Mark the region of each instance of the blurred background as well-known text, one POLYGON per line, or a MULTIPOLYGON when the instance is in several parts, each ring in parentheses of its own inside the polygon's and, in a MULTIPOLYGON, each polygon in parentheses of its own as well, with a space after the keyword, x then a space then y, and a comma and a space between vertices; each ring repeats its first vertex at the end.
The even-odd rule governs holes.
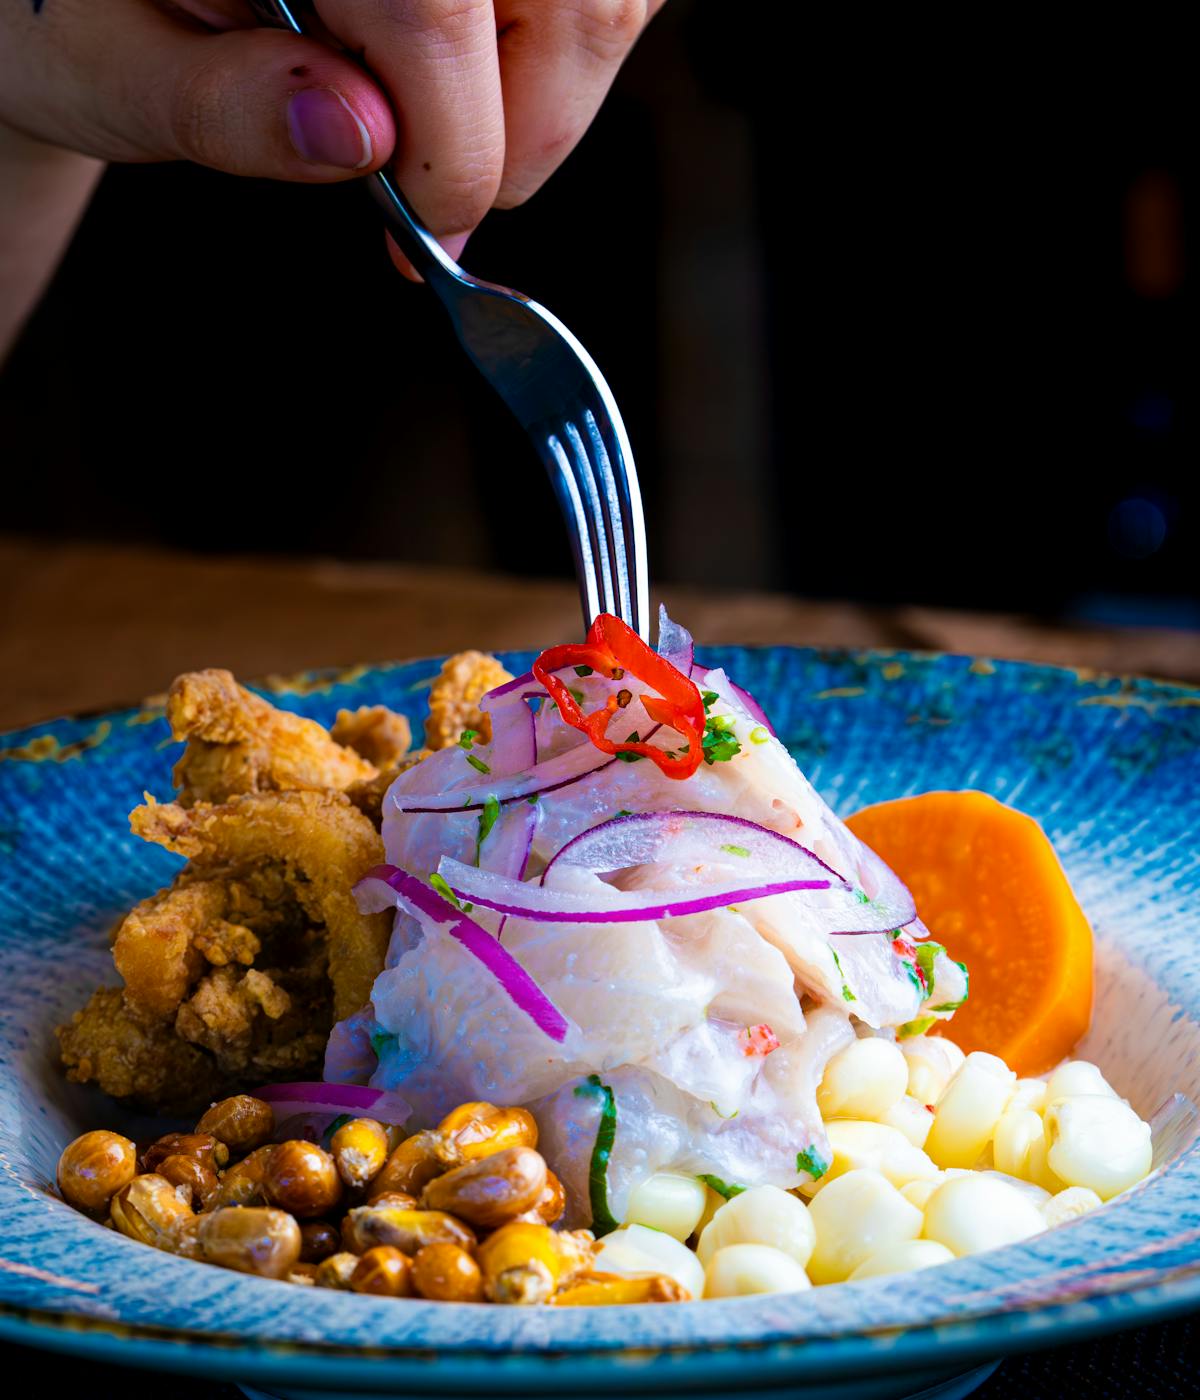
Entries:
MULTIPOLYGON (((1196 157, 1188 51, 1175 27, 1143 11, 1053 34, 1042 17, 974 22, 814 17, 809 6, 731 7, 712 0, 672 0, 634 53, 595 126, 556 178, 523 210, 491 215, 463 257, 471 272, 524 289, 563 317, 605 369, 626 417, 646 496, 657 580, 830 598, 1028 612, 1059 621, 1200 627, 1194 284, 1196 157)), ((357 192, 240 181, 194 167, 115 168, 107 176, 56 280, 0 378, 0 452, 7 466, 0 530, 12 536, 152 544, 208 553, 280 553, 465 566, 539 577, 570 574, 569 554, 548 485, 524 438, 461 355, 434 299, 394 274, 371 211, 357 192)))

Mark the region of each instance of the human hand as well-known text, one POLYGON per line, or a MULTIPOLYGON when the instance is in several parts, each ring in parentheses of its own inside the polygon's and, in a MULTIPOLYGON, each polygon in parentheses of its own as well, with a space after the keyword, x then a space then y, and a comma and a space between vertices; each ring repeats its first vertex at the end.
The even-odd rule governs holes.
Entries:
POLYGON ((243 0, 0 0, 0 121, 40 142, 118 163, 188 159, 232 173, 306 182, 337 182, 392 164, 399 184, 427 224, 454 256, 489 209, 519 205, 541 185, 583 136, 634 41, 663 0, 317 0, 318 16, 335 42, 362 56, 367 69, 318 40, 257 28, 243 0))

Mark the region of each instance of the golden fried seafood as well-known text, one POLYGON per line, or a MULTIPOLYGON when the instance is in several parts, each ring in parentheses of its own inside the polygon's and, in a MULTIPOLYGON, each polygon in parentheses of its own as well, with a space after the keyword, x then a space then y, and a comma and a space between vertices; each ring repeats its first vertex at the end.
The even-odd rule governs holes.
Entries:
POLYGON ((237 683, 231 673, 217 668, 184 674, 175 680, 168 695, 167 716, 174 738, 188 743, 173 772, 181 806, 190 806, 199 801, 221 802, 240 794, 269 791, 342 789, 375 776, 377 768, 367 758, 335 741, 320 723, 279 709, 237 683))
POLYGON ((202 804, 190 808, 151 801, 130 814, 133 832, 190 859, 193 872, 229 872, 266 863, 279 868, 296 902, 313 924, 325 928, 336 1019, 349 1016, 367 1001, 373 980, 382 967, 391 922, 385 915, 361 915, 350 891, 367 869, 383 860, 382 842, 370 823, 341 793, 296 791, 246 794, 218 806, 202 804))
POLYGON ((491 740, 491 720, 477 708, 486 692, 514 678, 494 657, 475 651, 466 651, 449 657, 431 688, 429 699, 430 712, 425 725, 426 748, 435 751, 455 745, 465 729, 475 730, 485 743, 491 740))
POLYGON ((331 738, 337 743, 352 749, 378 769, 394 768, 409 752, 412 740, 411 727, 407 717, 380 705, 358 707, 354 712, 346 709, 339 710, 330 732, 331 738))

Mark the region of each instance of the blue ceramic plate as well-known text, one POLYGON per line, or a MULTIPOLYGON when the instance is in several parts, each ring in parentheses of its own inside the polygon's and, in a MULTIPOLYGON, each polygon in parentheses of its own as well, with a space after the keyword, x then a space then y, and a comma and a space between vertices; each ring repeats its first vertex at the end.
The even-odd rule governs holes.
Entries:
MULTIPOLYGON (((1184 1113, 1159 1144, 1159 1168, 1150 1180, 1102 1210, 1019 1245, 916 1274, 779 1296, 662 1307, 550 1311, 386 1301, 259 1280, 153 1252, 89 1221, 56 1199, 51 1185, 61 1145, 88 1127, 130 1125, 109 1100, 60 1079, 52 1032, 100 982, 114 980, 104 933, 116 915, 170 879, 176 858, 131 837, 125 817, 146 788, 166 797, 175 750, 159 710, 149 708, 50 723, 0 740, 0 1290, 0 1335, 99 1357, 243 1380, 277 1393, 381 1391, 414 1396, 455 1392, 730 1395, 759 1389, 865 1397, 913 1394, 1013 1349, 1048 1345, 1200 1305, 1200 1165, 1194 1120, 1184 1113)), ((1163 684, 964 658, 776 649, 707 652, 761 699, 797 759, 840 814, 874 801, 936 788, 980 787, 1038 817, 1052 838, 1098 935, 1098 990, 1093 1029, 1080 1049, 1146 1117, 1178 1092, 1200 1102, 1200 692, 1163 684)), ((420 720, 435 661, 301 678, 277 689, 276 702, 328 722, 338 707, 382 701, 420 720)), ((929 1393, 965 1394, 966 1380, 929 1393)))

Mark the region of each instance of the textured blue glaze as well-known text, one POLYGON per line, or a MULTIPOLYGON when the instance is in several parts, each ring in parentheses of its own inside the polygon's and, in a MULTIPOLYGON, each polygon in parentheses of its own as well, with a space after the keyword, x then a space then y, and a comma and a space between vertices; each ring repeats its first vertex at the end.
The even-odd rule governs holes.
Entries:
MULTIPOLYGON (((570 1366, 611 1366, 649 1386, 648 1368, 672 1385, 693 1374, 717 1385, 717 1358, 729 1353, 758 1376, 913 1369, 982 1356, 1045 1334, 1114 1326, 1200 1298, 1200 1158, 1191 1139, 1165 1171, 1105 1209, 1027 1243, 915 1275, 812 1290, 806 1294, 654 1308, 548 1311, 399 1303, 255 1280, 152 1252, 82 1218, 52 1195, 53 1166, 62 1144, 87 1127, 131 1124, 107 1099, 61 1081, 52 1032, 100 981, 114 981, 104 932, 115 915, 168 880, 178 861, 129 835, 126 817, 145 789, 167 798, 175 752, 161 715, 131 710, 99 718, 58 721, 0 739, 0 940, 5 980, 0 1005, 0 1305, 124 1326, 241 1339, 248 1374, 271 1375, 261 1349, 279 1342, 436 1351, 409 1364, 447 1379, 475 1353, 491 1352, 489 1377, 531 1386, 558 1366, 545 1353, 576 1355, 570 1366), (692 1350, 751 1345, 751 1353, 692 1350)), ((703 654, 757 694, 800 763, 838 811, 931 788, 980 787, 1036 816, 1051 836, 1097 932, 1099 985, 1095 1021, 1083 1048, 1145 1115, 1176 1089, 1200 1101, 1200 693, 1180 687, 954 657, 724 648, 703 654)), ((272 700, 327 722, 340 706, 383 702, 420 721, 436 662, 373 669, 272 700)), ((349 1378, 366 1358, 339 1361, 349 1378)))

